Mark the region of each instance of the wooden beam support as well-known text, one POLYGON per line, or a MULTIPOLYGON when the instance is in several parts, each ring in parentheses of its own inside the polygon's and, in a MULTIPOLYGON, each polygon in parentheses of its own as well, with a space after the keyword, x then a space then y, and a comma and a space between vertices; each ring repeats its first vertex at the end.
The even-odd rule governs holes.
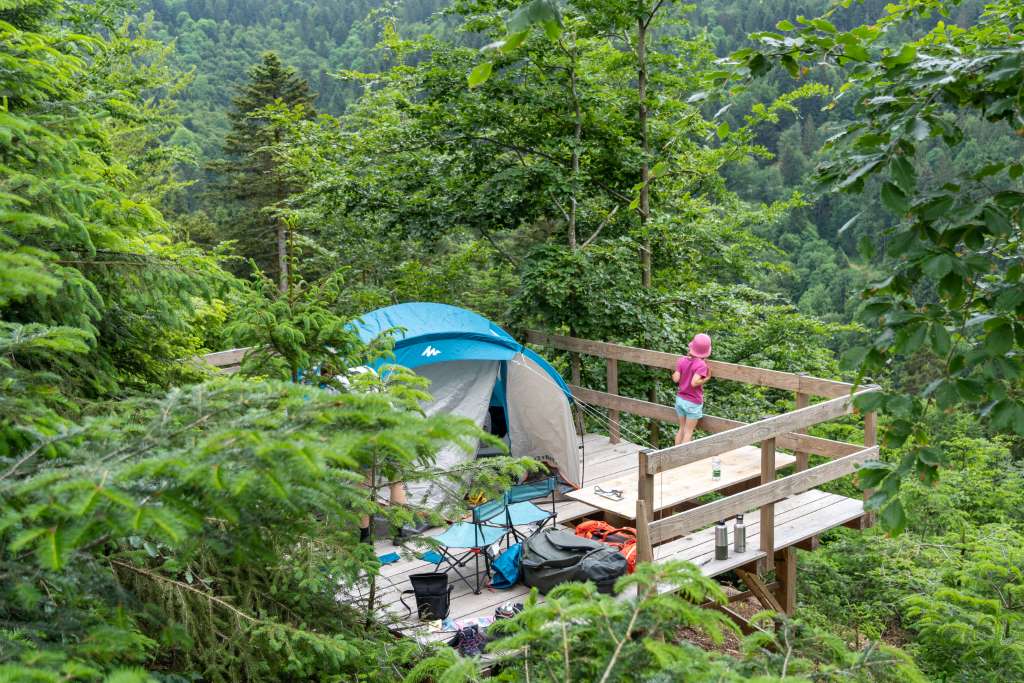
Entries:
MULTIPOLYGON (((797 450, 794 454, 796 458, 795 469, 798 472, 806 470, 809 464, 809 452, 797 450)), ((798 410, 810 406, 810 395, 800 392, 796 392, 795 408, 798 410)), ((804 433, 806 429, 799 429, 797 433, 804 433)))
POLYGON ((820 543, 818 535, 815 535, 794 544, 794 547, 808 551, 814 551, 818 549, 820 543))
MULTIPOLYGON (((606 385, 607 393, 614 396, 618 396, 618 359, 610 358, 606 360, 606 385)), ((612 409, 608 409, 609 429, 609 437, 610 443, 615 444, 620 443, 620 414, 618 410, 612 409)))
MULTIPOLYGON (((774 502, 761 505, 760 516, 760 549, 767 554, 763 561, 764 570, 773 570, 773 558, 775 525, 774 502)), ((776 453, 775 438, 765 440, 761 444, 761 484, 765 485, 775 481, 776 474, 775 459, 776 453)))
POLYGON ((864 446, 873 446, 877 445, 877 413, 874 411, 864 413, 864 446))
MULTIPOLYGON (((854 385, 848 383, 719 361, 709 360, 708 364, 715 378, 806 393, 832 398, 849 394, 854 385)), ((681 354, 661 352, 623 345, 551 334, 529 329, 526 333, 527 342, 567 351, 640 364, 650 367, 674 370, 681 354)))
POLYGON ((652 543, 657 544, 669 539, 683 536, 695 530, 703 528, 721 519, 727 518, 811 489, 854 472, 857 466, 868 460, 878 458, 878 446, 864 449, 848 456, 819 465, 806 470, 703 505, 651 523, 651 533, 652 543))
POLYGON ((797 588, 796 579, 796 551, 792 546, 775 552, 774 557, 778 587, 776 593, 783 612, 791 617, 796 611, 796 592, 797 588))
MULTIPOLYGON (((673 408, 639 399, 615 395, 570 384, 569 388, 575 397, 584 403, 668 422, 674 422, 677 418, 673 408)), ((816 455, 833 458, 852 454, 862 449, 862 445, 852 444, 795 433, 787 433, 776 436, 778 447, 789 450, 800 450, 816 455)), ((698 429, 715 434, 748 424, 743 422, 709 415, 705 415, 698 423, 698 429)))
MULTIPOLYGON (((741 601, 754 596, 753 591, 748 590, 727 596, 727 601, 730 603, 741 601)), ((766 584, 766 587, 773 592, 777 591, 779 583, 776 581, 766 584)))
POLYGON ((638 498, 636 506, 637 554, 637 562, 654 562, 653 547, 650 537, 649 530, 650 517, 649 519, 647 504, 642 500, 638 498))
POLYGON ((751 623, 745 618, 733 610, 726 606, 715 603, 709 603, 707 607, 723 613, 732 621, 737 625, 743 635, 749 635, 756 632, 765 632, 763 629, 751 623))
POLYGON ((758 421, 655 452, 651 457, 652 473, 656 473, 702 460, 742 446, 772 438, 848 414, 853 410, 854 397, 877 391, 873 386, 855 394, 833 399, 787 413, 766 418, 758 421))
POLYGON ((870 528, 873 524, 873 516, 870 512, 865 514, 857 518, 844 523, 843 526, 849 528, 860 531, 870 528))
POLYGON ((778 612, 783 612, 783 606, 772 592, 755 572, 750 572, 743 569, 737 569, 736 572, 739 577, 747 586, 754 595, 765 608, 778 612))
POLYGON ((653 451, 650 449, 641 449, 638 454, 638 483, 637 500, 642 501, 646 504, 648 513, 648 520, 653 519, 654 491, 654 475, 649 472, 649 459, 650 455, 653 451))

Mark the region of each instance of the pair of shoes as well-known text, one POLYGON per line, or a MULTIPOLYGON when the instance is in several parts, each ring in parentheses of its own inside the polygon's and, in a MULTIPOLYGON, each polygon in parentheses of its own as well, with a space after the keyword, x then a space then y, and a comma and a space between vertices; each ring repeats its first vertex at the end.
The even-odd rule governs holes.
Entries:
POLYGON ((509 619, 514 617, 524 609, 524 605, 521 603, 513 603, 510 601, 499 606, 495 612, 495 619, 509 619))
POLYGON ((474 624, 460 629, 448 643, 458 651, 460 655, 468 657, 481 654, 486 646, 487 640, 486 635, 480 630, 479 626, 474 624))

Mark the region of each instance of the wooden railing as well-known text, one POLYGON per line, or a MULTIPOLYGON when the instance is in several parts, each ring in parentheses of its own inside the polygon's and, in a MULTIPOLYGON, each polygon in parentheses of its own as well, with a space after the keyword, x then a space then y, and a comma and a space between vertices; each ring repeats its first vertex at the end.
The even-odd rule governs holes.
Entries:
MULTIPOLYGON (((611 343, 564 336, 531 330, 526 332, 527 342, 569 352, 575 360, 582 354, 604 359, 607 365, 606 392, 579 386, 578 381, 570 384, 571 392, 582 402, 608 410, 610 440, 616 444, 620 439, 620 411, 665 422, 675 422, 677 417, 672 407, 638 399, 620 396, 618 392, 618 361, 630 362, 648 367, 675 370, 680 355, 611 343)), ((790 373, 708 359, 708 364, 714 378, 779 389, 793 391, 798 409, 809 406, 811 397, 841 398, 849 396, 855 386, 849 383, 819 378, 800 373, 790 373)), ((859 446, 800 434, 801 426, 778 436, 778 447, 795 451, 797 472, 807 468, 809 455, 836 457, 852 454, 859 446)), ((700 430, 714 434, 733 429, 745 423, 706 414, 697 424, 700 430)), ((865 445, 875 444, 875 420, 873 412, 865 415, 865 445)))
MULTIPOLYGON (((774 566, 774 503, 851 473, 866 460, 878 457, 876 413, 865 413, 863 446, 806 435, 806 428, 852 413, 856 397, 879 390, 873 384, 856 390, 852 384, 791 373, 708 360, 713 377, 795 392, 796 410, 747 423, 705 414, 697 426, 710 435, 682 444, 658 450, 646 449, 639 451, 636 521, 639 561, 653 561, 653 545, 687 534, 713 522, 760 507, 760 545, 765 554, 765 568, 774 566), (757 487, 654 521, 654 475, 755 443, 761 444, 761 475, 757 487), (776 480, 776 448, 790 449, 796 454, 795 474, 776 480), (832 461, 807 469, 810 454, 828 457, 832 461), (812 405, 811 396, 822 396, 828 400, 812 405)), ((656 420, 676 422, 677 417, 672 407, 618 395, 618 360, 674 371, 679 355, 608 343, 529 331, 526 338, 529 342, 571 352, 578 368, 578 353, 604 358, 607 364, 607 391, 588 389, 575 382, 569 386, 577 400, 609 410, 611 441, 618 441, 620 411, 656 420)))

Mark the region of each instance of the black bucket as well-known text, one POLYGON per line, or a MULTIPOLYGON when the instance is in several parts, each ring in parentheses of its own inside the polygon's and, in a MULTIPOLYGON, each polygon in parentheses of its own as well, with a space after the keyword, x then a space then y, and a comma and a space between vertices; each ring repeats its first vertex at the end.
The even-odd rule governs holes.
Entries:
POLYGON ((403 591, 403 595, 413 594, 416 602, 418 616, 421 621, 430 621, 447 618, 450 607, 450 595, 452 587, 448 585, 448 577, 446 573, 432 573, 413 574, 408 578, 413 588, 403 591))

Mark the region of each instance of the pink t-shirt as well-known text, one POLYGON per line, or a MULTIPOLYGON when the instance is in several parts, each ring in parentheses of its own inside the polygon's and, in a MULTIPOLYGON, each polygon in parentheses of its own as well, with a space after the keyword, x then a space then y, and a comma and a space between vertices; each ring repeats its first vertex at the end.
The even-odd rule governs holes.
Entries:
POLYGON ((678 396, 695 404, 703 404, 703 386, 693 387, 691 383, 693 376, 708 377, 708 367, 706 362, 702 359, 685 356, 678 360, 676 369, 680 376, 678 396))

